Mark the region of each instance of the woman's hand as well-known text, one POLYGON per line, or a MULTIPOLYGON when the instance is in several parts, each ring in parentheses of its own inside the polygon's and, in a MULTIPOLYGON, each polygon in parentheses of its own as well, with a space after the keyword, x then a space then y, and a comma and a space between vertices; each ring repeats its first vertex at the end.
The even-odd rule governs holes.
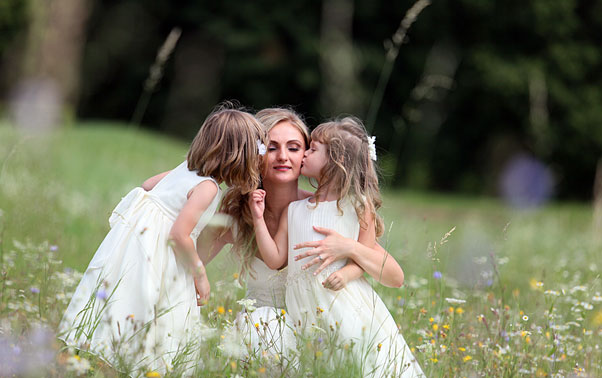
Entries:
POLYGON ((252 216, 256 219, 262 218, 264 213, 265 207, 265 198, 266 194, 265 190, 257 189, 250 193, 248 201, 252 216))
POLYGON ((206 305, 210 297, 210 285, 206 274, 198 275, 194 276, 194 283, 196 292, 197 306, 201 306, 206 305))
POLYGON ((294 246, 295 250, 303 248, 313 248, 294 257, 296 261, 308 257, 317 256, 301 268, 306 269, 311 266, 316 264, 321 263, 320 267, 313 273, 316 275, 333 262, 339 260, 350 257, 352 252, 356 245, 355 241, 351 239, 343 237, 335 231, 330 229, 314 226, 315 231, 326 236, 323 240, 300 243, 294 246))

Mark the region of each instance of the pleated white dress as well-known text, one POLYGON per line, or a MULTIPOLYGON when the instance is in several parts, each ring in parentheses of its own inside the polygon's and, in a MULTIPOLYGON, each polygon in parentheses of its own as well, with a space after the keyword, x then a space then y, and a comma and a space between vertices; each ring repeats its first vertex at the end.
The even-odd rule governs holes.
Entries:
MULTIPOLYGON (((201 182, 212 178, 198 176, 196 171, 189 171, 185 161, 163 178, 151 191, 147 192, 141 188, 135 188, 124 197, 113 211, 109 221, 111 229, 96 252, 75 292, 59 326, 59 335, 68 345, 93 352, 117 368, 124 363, 145 370, 168 371, 172 366, 174 357, 178 355, 192 367, 196 362, 191 343, 199 343, 196 330, 200 324, 200 311, 196 304, 196 295, 193 278, 176 258, 174 251, 168 242, 169 233, 176 218, 186 202, 189 191, 201 182)), ((208 208, 201 216, 191 235, 195 245, 198 236, 215 212, 219 201, 220 193, 218 185, 218 193, 208 208)))
POLYGON ((341 345, 354 343, 353 351, 356 361, 361 364, 363 375, 373 377, 420 377, 425 376, 411 352, 386 306, 365 278, 361 277, 348 283, 342 290, 332 291, 324 288, 321 283, 332 273, 346 265, 346 260, 336 261, 315 277, 312 272, 319 266, 314 266, 305 271, 300 268, 310 259, 296 261, 292 258, 304 250, 294 250, 293 246, 302 242, 320 240, 325 236, 314 231, 312 225, 332 229, 343 236, 357 240, 359 235, 359 221, 353 206, 347 201, 342 202, 343 215, 338 211, 336 201, 319 202, 318 206, 306 199, 290 203, 288 210, 288 272, 286 294, 286 303, 288 311, 295 325, 301 324, 300 332, 309 332, 314 326, 338 329, 341 345))
POLYGON ((246 299, 253 300, 255 309, 251 311, 243 311, 238 314, 236 320, 236 326, 246 345, 248 354, 252 357, 272 357, 277 354, 284 358, 292 358, 291 354, 296 348, 296 342, 290 318, 284 310, 285 304, 286 269, 280 271, 271 269, 261 260, 255 257, 251 264, 251 273, 246 278, 247 288, 246 299))

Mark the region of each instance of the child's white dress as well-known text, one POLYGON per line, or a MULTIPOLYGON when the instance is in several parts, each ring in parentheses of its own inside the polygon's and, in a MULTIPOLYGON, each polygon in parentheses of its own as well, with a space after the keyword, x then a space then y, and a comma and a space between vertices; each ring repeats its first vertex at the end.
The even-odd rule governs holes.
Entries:
MULTIPOLYGON (((171 368, 175 355, 185 361, 194 359, 194 343, 199 344, 196 331, 200 323, 200 310, 196 303, 196 294, 193 279, 176 257, 168 241, 169 233, 176 218, 186 202, 189 191, 201 182, 212 178, 198 176, 196 171, 189 171, 185 161, 169 173, 149 193, 139 187, 134 189, 123 198, 113 211, 109 221, 111 228, 92 259, 66 311, 59 327, 59 335, 68 345, 90 350, 117 368, 127 366, 163 372, 171 368)), ((218 193, 191 233, 191 237, 195 243, 199 234, 216 211, 220 196, 219 185, 218 193)), ((179 365, 191 367, 199 361, 191 361, 179 365)))
POLYGON ((321 283, 332 273, 346 265, 346 260, 336 261, 315 277, 312 272, 320 265, 315 265, 305 271, 300 268, 310 260, 306 258, 296 262, 293 257, 304 250, 294 250, 293 246, 302 242, 320 240, 325 236, 314 231, 312 225, 332 229, 343 236, 357 240, 359 235, 359 220, 353 207, 348 201, 342 201, 343 215, 338 211, 336 201, 319 202, 318 207, 306 199, 290 203, 288 210, 288 273, 286 295, 286 303, 288 311, 295 325, 301 324, 301 332, 307 332, 318 327, 322 329, 338 329, 341 346, 355 344, 353 350, 356 362, 362 365, 363 376, 380 377, 388 376, 415 377, 424 377, 422 370, 411 352, 386 306, 364 277, 348 282, 345 288, 338 291, 332 291, 324 288, 321 283))

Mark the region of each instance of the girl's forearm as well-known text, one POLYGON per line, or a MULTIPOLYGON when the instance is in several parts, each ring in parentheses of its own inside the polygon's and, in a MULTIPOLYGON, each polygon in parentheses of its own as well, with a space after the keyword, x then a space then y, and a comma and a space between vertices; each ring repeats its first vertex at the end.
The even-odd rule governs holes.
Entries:
POLYGON ((206 275, 206 271, 204 265, 199 257, 195 248, 193 240, 189 237, 172 237, 174 253, 177 255, 175 256, 184 260, 183 262, 188 270, 192 274, 197 277, 201 277, 206 275))
POLYGON ((255 236, 259 251, 266 265, 271 269, 279 269, 284 263, 279 253, 278 247, 271 236, 263 219, 255 219, 254 222, 255 236))

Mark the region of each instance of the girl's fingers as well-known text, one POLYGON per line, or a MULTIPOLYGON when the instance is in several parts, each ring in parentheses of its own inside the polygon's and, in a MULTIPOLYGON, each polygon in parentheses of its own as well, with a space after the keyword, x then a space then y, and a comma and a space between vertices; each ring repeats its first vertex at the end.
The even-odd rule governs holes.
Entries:
POLYGON ((333 231, 333 230, 326 228, 317 226, 313 226, 313 229, 317 232, 324 235, 328 235, 334 232, 333 231))
POLYGON ((320 263, 320 259, 316 257, 308 263, 301 268, 304 270, 312 266, 313 265, 320 263))

